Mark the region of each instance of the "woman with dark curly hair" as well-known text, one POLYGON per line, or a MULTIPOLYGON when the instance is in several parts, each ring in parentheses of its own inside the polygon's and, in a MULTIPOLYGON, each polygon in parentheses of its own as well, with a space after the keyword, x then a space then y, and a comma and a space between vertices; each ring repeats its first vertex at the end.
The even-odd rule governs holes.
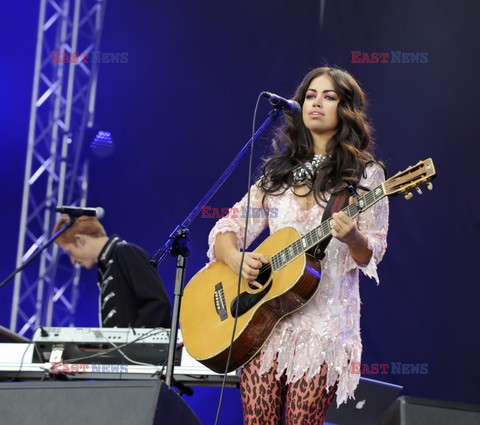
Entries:
MULTIPOLYGON (((332 239, 325 250, 321 263, 322 276, 318 290, 306 305, 282 319, 277 325, 258 354, 242 368, 241 393, 245 424, 280 424, 283 413, 287 424, 322 424, 335 392, 338 406, 352 396, 360 378, 351 365, 360 363, 361 357, 359 271, 378 281, 377 266, 385 253, 388 224, 388 202, 385 198, 353 219, 342 212, 333 213, 331 224, 332 239)), ((238 274, 244 249, 268 226, 271 233, 285 227, 293 227, 304 235, 319 225, 331 197, 353 187, 362 193, 382 183, 385 178, 383 167, 373 158, 371 130, 366 117, 366 99, 361 87, 349 73, 341 69, 322 67, 308 72, 293 98, 303 107, 301 116, 286 117, 273 140, 273 154, 265 161, 262 177, 250 190, 251 208, 263 208, 271 213, 249 218, 247 246, 243 247, 245 224, 243 218, 228 216, 220 219, 209 234, 209 260, 219 259, 238 274)), ((270 260, 260 252, 245 252, 241 276, 255 286, 260 286, 256 280, 260 268, 270 260)), ((233 207, 240 211, 248 204, 246 196, 233 207)))

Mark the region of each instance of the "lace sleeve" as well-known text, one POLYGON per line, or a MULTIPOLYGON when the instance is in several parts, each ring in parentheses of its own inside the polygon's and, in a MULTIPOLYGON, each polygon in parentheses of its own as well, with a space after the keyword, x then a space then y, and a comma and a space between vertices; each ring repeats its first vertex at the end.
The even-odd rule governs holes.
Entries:
MULTIPOLYGON (((228 216, 221 218, 215 225, 210 232, 208 240, 209 244, 207 255, 210 261, 215 261, 215 243, 217 235, 221 233, 232 232, 236 234, 237 246, 240 249, 244 249, 243 244, 245 229, 245 221, 247 209, 247 195, 245 195, 242 200, 236 203, 229 211, 228 216)), ((245 249, 257 238, 266 227, 268 223, 268 211, 265 211, 262 207, 263 192, 255 184, 251 187, 250 194, 250 211, 248 225, 247 243, 245 249)))
MULTIPOLYGON (((377 266, 383 257, 387 247, 387 239, 389 212, 389 207, 388 198, 385 197, 374 205, 359 215, 357 225, 359 230, 367 237, 368 247, 372 252, 372 256, 368 264, 357 264, 351 255, 348 256, 347 267, 347 271, 357 267, 367 276, 376 280, 378 285, 379 279, 377 271, 377 266)), ((377 164, 372 164, 367 167, 366 172, 366 178, 360 181, 360 185, 373 189, 385 180, 384 170, 377 164)))

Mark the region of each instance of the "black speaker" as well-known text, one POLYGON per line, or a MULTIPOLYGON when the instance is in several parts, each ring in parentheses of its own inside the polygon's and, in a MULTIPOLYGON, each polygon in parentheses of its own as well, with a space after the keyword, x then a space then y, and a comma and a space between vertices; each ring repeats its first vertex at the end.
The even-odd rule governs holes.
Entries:
POLYGON ((62 382, 58 381, 7 383, 0 384, 0 423, 6 425, 40 424, 59 425, 83 425, 87 424, 104 425, 169 425, 173 424, 192 425, 201 425, 199 420, 182 398, 161 381, 153 380, 80 381, 62 382))
POLYGON ((405 396, 398 398, 379 423, 379 425, 476 425, 480 424, 480 406, 457 403, 452 403, 405 396))

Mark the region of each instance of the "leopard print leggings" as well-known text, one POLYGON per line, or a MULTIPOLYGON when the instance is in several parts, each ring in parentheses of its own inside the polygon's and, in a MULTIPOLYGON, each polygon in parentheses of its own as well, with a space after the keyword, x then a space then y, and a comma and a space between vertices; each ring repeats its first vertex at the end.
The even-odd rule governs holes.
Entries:
POLYGON ((276 365, 268 372, 260 375, 260 356, 258 355, 243 367, 240 384, 240 388, 245 425, 279 425, 283 423, 287 425, 323 425, 329 407, 336 391, 336 384, 327 391, 326 386, 327 367, 324 363, 320 373, 311 379, 302 378, 295 383, 287 384, 285 373, 278 380, 275 376, 276 365), (284 422, 282 422, 282 413, 284 413, 284 422))

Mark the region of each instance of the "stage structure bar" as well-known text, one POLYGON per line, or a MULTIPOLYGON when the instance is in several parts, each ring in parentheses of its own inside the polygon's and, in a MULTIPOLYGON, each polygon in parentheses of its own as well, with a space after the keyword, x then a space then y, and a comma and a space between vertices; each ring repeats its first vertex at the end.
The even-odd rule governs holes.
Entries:
MULTIPOLYGON (((25 171, 16 264, 17 268, 40 246, 48 239, 57 218, 54 211, 56 205, 70 205, 85 206, 88 186, 88 148, 84 130, 94 125, 94 110, 99 64, 94 55, 99 49, 107 0, 41 0, 40 3, 25 171)), ((65 264, 55 243, 44 251, 39 258, 15 276, 10 323, 10 329, 22 335, 31 335, 37 326, 66 326, 73 325, 76 310, 80 269, 65 264)))

